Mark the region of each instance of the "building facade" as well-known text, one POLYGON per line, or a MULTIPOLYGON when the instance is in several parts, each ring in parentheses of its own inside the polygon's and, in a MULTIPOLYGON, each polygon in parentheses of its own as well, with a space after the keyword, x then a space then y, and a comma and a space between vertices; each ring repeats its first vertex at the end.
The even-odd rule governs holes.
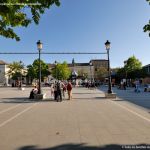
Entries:
POLYGON ((143 67, 149 75, 150 73, 150 64, 147 65, 143 67))
POLYGON ((104 78, 108 76, 108 71, 107 73, 108 69, 108 60, 102 59, 94 59, 90 61, 90 65, 91 63, 93 67, 93 72, 94 78, 95 80, 99 80, 101 75, 101 78, 103 75, 104 78), (100 72, 104 71, 103 72, 103 73, 100 72))
MULTIPOLYGON (((77 63, 73 60, 75 59, 73 59, 72 63, 69 63, 68 66, 73 74, 73 72, 76 72, 78 76, 78 77, 90 79, 89 80, 93 79, 91 80, 99 80, 98 72, 99 72, 101 68, 104 68, 106 71, 108 68, 108 60, 100 59, 93 59, 89 61, 91 62, 85 63, 77 63)), ((49 64, 50 69, 54 67, 56 66, 53 64, 49 64)), ((107 73, 103 76, 106 77, 107 77, 107 73)))
POLYGON ((8 64, 7 63, 1 60, 0 61, 0 85, 8 85, 9 81, 9 76, 7 75, 8 69, 9 71, 8 64))

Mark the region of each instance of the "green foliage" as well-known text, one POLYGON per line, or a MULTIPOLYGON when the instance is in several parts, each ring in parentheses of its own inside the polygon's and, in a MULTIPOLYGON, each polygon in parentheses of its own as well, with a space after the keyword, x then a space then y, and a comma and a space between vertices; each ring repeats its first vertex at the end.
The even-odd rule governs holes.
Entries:
POLYGON ((142 68, 142 63, 134 56, 133 56, 129 58, 128 59, 126 62, 126 66, 125 64, 124 68, 127 72, 131 72, 135 70, 138 70, 142 68))
POLYGON ((118 68, 116 71, 117 75, 116 73, 118 79, 121 79, 126 78, 126 73, 125 68, 118 68))
MULTIPOLYGON (((36 79, 38 79, 39 75, 39 59, 38 59, 34 60, 34 61, 32 65, 29 65, 27 66, 28 70, 27 76, 31 78, 31 80, 36 79)), ((49 69, 48 71, 48 66, 45 62, 44 64, 44 61, 41 60, 41 78, 43 81, 44 77, 47 77, 50 73, 49 69)))
MULTIPOLYGON (((148 32, 150 37, 150 22, 149 20, 148 24, 146 24, 143 28, 144 32, 148 32)), ((146 0, 149 4, 150 6, 150 0, 146 0)))
POLYGON ((20 40, 20 37, 14 32, 13 28, 20 26, 23 27, 27 27, 33 20, 35 24, 38 24, 40 19, 40 15, 44 13, 46 9, 49 9, 51 5, 55 4, 55 5, 59 6, 60 5, 60 1, 58 0, 1 0, 0 3, 0 35, 5 36, 3 37, 15 39, 18 41, 20 40), (25 12, 30 12, 30 14, 25 12))
POLYGON ((16 79, 22 75, 22 71, 24 68, 24 64, 21 62, 15 62, 14 60, 14 62, 8 65, 9 71, 6 73, 13 78, 12 79, 16 80, 16 79))
POLYGON ((78 76, 81 77, 83 78, 81 79, 86 79, 88 77, 88 73, 83 69, 82 69, 78 71, 78 76))
POLYGON ((130 79, 131 77, 131 79, 142 78, 147 76, 147 74, 145 70, 145 69, 142 68, 142 63, 134 56, 131 57, 130 56, 126 62, 125 66, 123 68, 119 68, 117 71, 117 77, 120 79, 126 78, 130 79))
POLYGON ((98 69, 96 73, 97 78, 101 80, 105 80, 104 79, 108 74, 108 72, 106 68, 105 67, 102 67, 98 68, 98 69))
POLYGON ((55 77, 57 79, 61 80, 65 80, 69 78, 71 74, 71 72, 66 62, 61 63, 63 64, 59 63, 53 68, 52 73, 53 77, 55 77))

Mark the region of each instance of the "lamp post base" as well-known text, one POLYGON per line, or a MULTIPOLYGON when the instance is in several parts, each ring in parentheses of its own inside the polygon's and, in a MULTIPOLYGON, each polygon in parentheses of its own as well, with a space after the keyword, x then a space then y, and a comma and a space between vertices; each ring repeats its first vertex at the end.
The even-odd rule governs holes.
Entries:
POLYGON ((34 97, 34 99, 41 100, 44 98, 43 94, 35 94, 34 97))
POLYGON ((108 90, 109 95, 110 94, 113 93, 112 90, 108 90))
POLYGON ((105 98, 112 98, 116 99, 116 93, 105 93, 105 98))

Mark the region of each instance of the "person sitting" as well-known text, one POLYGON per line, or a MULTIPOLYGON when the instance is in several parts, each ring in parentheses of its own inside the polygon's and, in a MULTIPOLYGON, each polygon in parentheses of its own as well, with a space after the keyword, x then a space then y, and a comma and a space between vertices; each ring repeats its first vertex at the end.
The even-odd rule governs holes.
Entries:
POLYGON ((31 90, 30 94, 29 99, 34 99, 34 95, 38 93, 38 90, 36 86, 31 90))

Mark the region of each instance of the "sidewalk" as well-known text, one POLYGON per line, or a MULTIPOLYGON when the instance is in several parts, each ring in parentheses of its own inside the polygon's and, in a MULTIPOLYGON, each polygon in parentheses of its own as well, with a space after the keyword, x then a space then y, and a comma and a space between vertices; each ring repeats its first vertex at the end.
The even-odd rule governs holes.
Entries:
MULTIPOLYGON (((116 101, 109 100, 104 98, 104 93, 98 90, 91 90, 83 88, 73 88, 73 99, 69 101, 70 100, 64 100, 63 102, 45 101, 29 103, 19 106, 5 115, 5 112, 0 118, 0 122, 6 121, 6 117, 8 119, 14 115, 16 116, 18 112, 24 112, 4 126, 0 127, 0 148, 3 150, 78 150, 82 149, 91 150, 103 150, 107 149, 111 150, 126 149, 124 145, 137 145, 150 144, 150 117, 144 112, 138 108, 134 110, 134 114, 131 109, 135 106, 130 106, 130 109, 125 109, 129 106, 124 107, 124 104, 120 102, 116 101), (135 112, 138 109, 137 115, 135 112)), ((7 104, 0 103, 0 111, 2 106, 7 104)))

